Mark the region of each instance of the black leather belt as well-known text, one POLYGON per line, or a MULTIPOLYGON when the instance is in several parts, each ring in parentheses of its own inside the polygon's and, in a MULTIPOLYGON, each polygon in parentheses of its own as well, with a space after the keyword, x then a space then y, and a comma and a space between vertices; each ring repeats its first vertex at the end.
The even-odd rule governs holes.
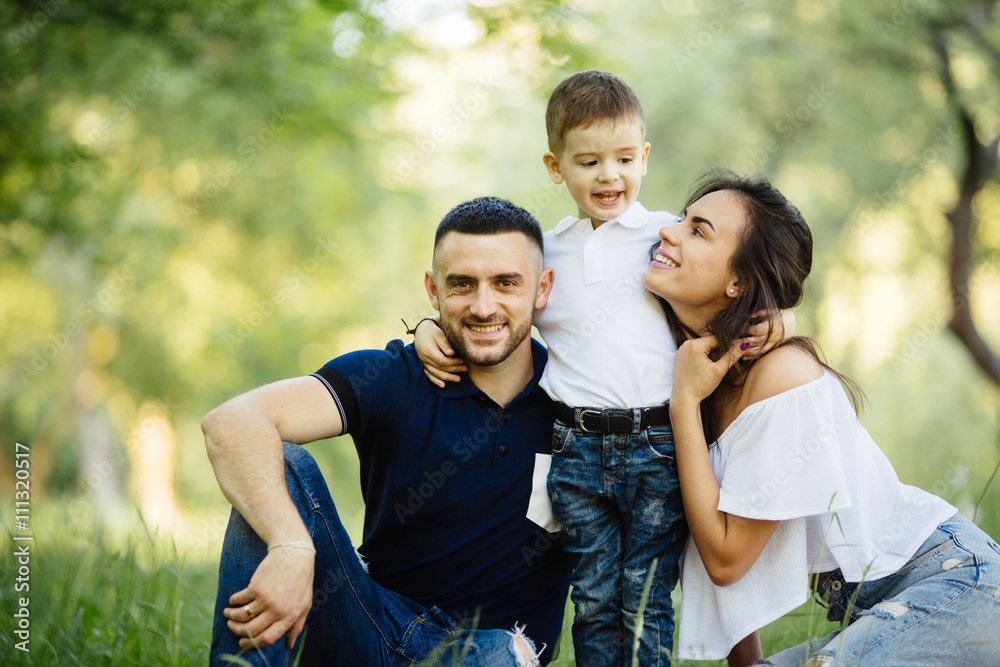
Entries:
POLYGON ((637 428, 635 422, 635 410, 614 408, 574 408, 562 403, 556 403, 556 417, 558 421, 587 433, 610 434, 620 434, 643 430, 650 427, 669 425, 669 404, 659 406, 639 408, 640 421, 637 428))

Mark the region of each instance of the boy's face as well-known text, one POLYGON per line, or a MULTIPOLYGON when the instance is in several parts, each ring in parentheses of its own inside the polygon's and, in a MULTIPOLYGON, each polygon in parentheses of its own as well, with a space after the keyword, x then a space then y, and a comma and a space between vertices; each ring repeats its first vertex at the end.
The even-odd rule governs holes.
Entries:
POLYGON ((578 208, 578 217, 591 219, 595 228, 608 220, 614 219, 623 214, 637 197, 646 167, 650 144, 644 141, 642 125, 638 118, 596 124, 588 127, 578 126, 567 132, 563 148, 559 153, 548 152, 542 157, 553 183, 561 184, 564 180, 578 208))

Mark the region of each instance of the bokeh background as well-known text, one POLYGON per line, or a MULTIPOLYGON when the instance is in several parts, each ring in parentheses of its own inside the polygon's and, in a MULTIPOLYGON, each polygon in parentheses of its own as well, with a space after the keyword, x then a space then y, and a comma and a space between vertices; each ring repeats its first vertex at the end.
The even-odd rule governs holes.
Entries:
MULTIPOLYGON (((652 149, 640 199, 649 208, 677 211, 693 178, 712 164, 766 174, 799 206, 812 226, 817 247, 806 299, 797 312, 799 332, 816 337, 831 364, 858 380, 870 402, 862 418, 905 481, 942 495, 997 537, 1000 532, 1000 359, 1000 182, 996 168, 1000 118, 1000 20, 995 2, 926 0, 665 0, 654 2, 451 0, 236 0, 192 1, 8 0, 0 6, 0 490, 6 554, 12 551, 15 442, 30 446, 33 628, 32 655, 14 650, 11 633, 0 635, 0 659, 52 664, 187 664, 205 660, 218 555, 228 510, 204 452, 199 420, 212 407, 259 384, 311 372, 338 354, 404 336, 404 325, 431 313, 422 284, 436 222, 455 204, 478 195, 499 194, 531 210, 548 230, 575 209, 567 193, 549 182, 543 167, 545 99, 559 80, 583 68, 610 69, 630 83, 643 101, 652 149)), ((360 536, 361 512, 356 455, 346 438, 313 445, 351 534, 360 536)), ((12 559, 5 556, 0 601, 13 610, 12 559)))

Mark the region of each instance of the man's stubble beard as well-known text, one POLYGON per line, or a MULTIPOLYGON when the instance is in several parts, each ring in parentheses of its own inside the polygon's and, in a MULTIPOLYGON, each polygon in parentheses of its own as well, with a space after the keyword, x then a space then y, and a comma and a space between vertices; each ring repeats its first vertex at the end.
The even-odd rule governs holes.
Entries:
POLYGON ((442 319, 441 324, 442 329, 455 349, 457 355, 468 365, 473 365, 483 367, 493 366, 505 361, 530 334, 531 322, 522 323, 514 329, 509 320, 505 322, 491 321, 475 321, 468 324, 487 326, 500 323, 506 324, 507 337, 497 345, 489 348, 478 348, 469 344, 465 337, 466 331, 462 322, 446 322, 442 319))

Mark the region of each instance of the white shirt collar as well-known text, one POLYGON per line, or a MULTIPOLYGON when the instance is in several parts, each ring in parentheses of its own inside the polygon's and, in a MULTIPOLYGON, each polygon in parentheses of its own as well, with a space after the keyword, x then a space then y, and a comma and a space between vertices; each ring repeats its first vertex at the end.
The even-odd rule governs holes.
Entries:
MULTIPOLYGON (((627 228, 638 228, 644 226, 648 217, 649 213, 638 201, 634 201, 625 212, 619 217, 614 219, 608 220, 605 224, 616 222, 627 228)), ((554 234, 559 234, 575 225, 582 218, 577 218, 572 216, 568 216, 559 222, 554 229, 554 234)))

